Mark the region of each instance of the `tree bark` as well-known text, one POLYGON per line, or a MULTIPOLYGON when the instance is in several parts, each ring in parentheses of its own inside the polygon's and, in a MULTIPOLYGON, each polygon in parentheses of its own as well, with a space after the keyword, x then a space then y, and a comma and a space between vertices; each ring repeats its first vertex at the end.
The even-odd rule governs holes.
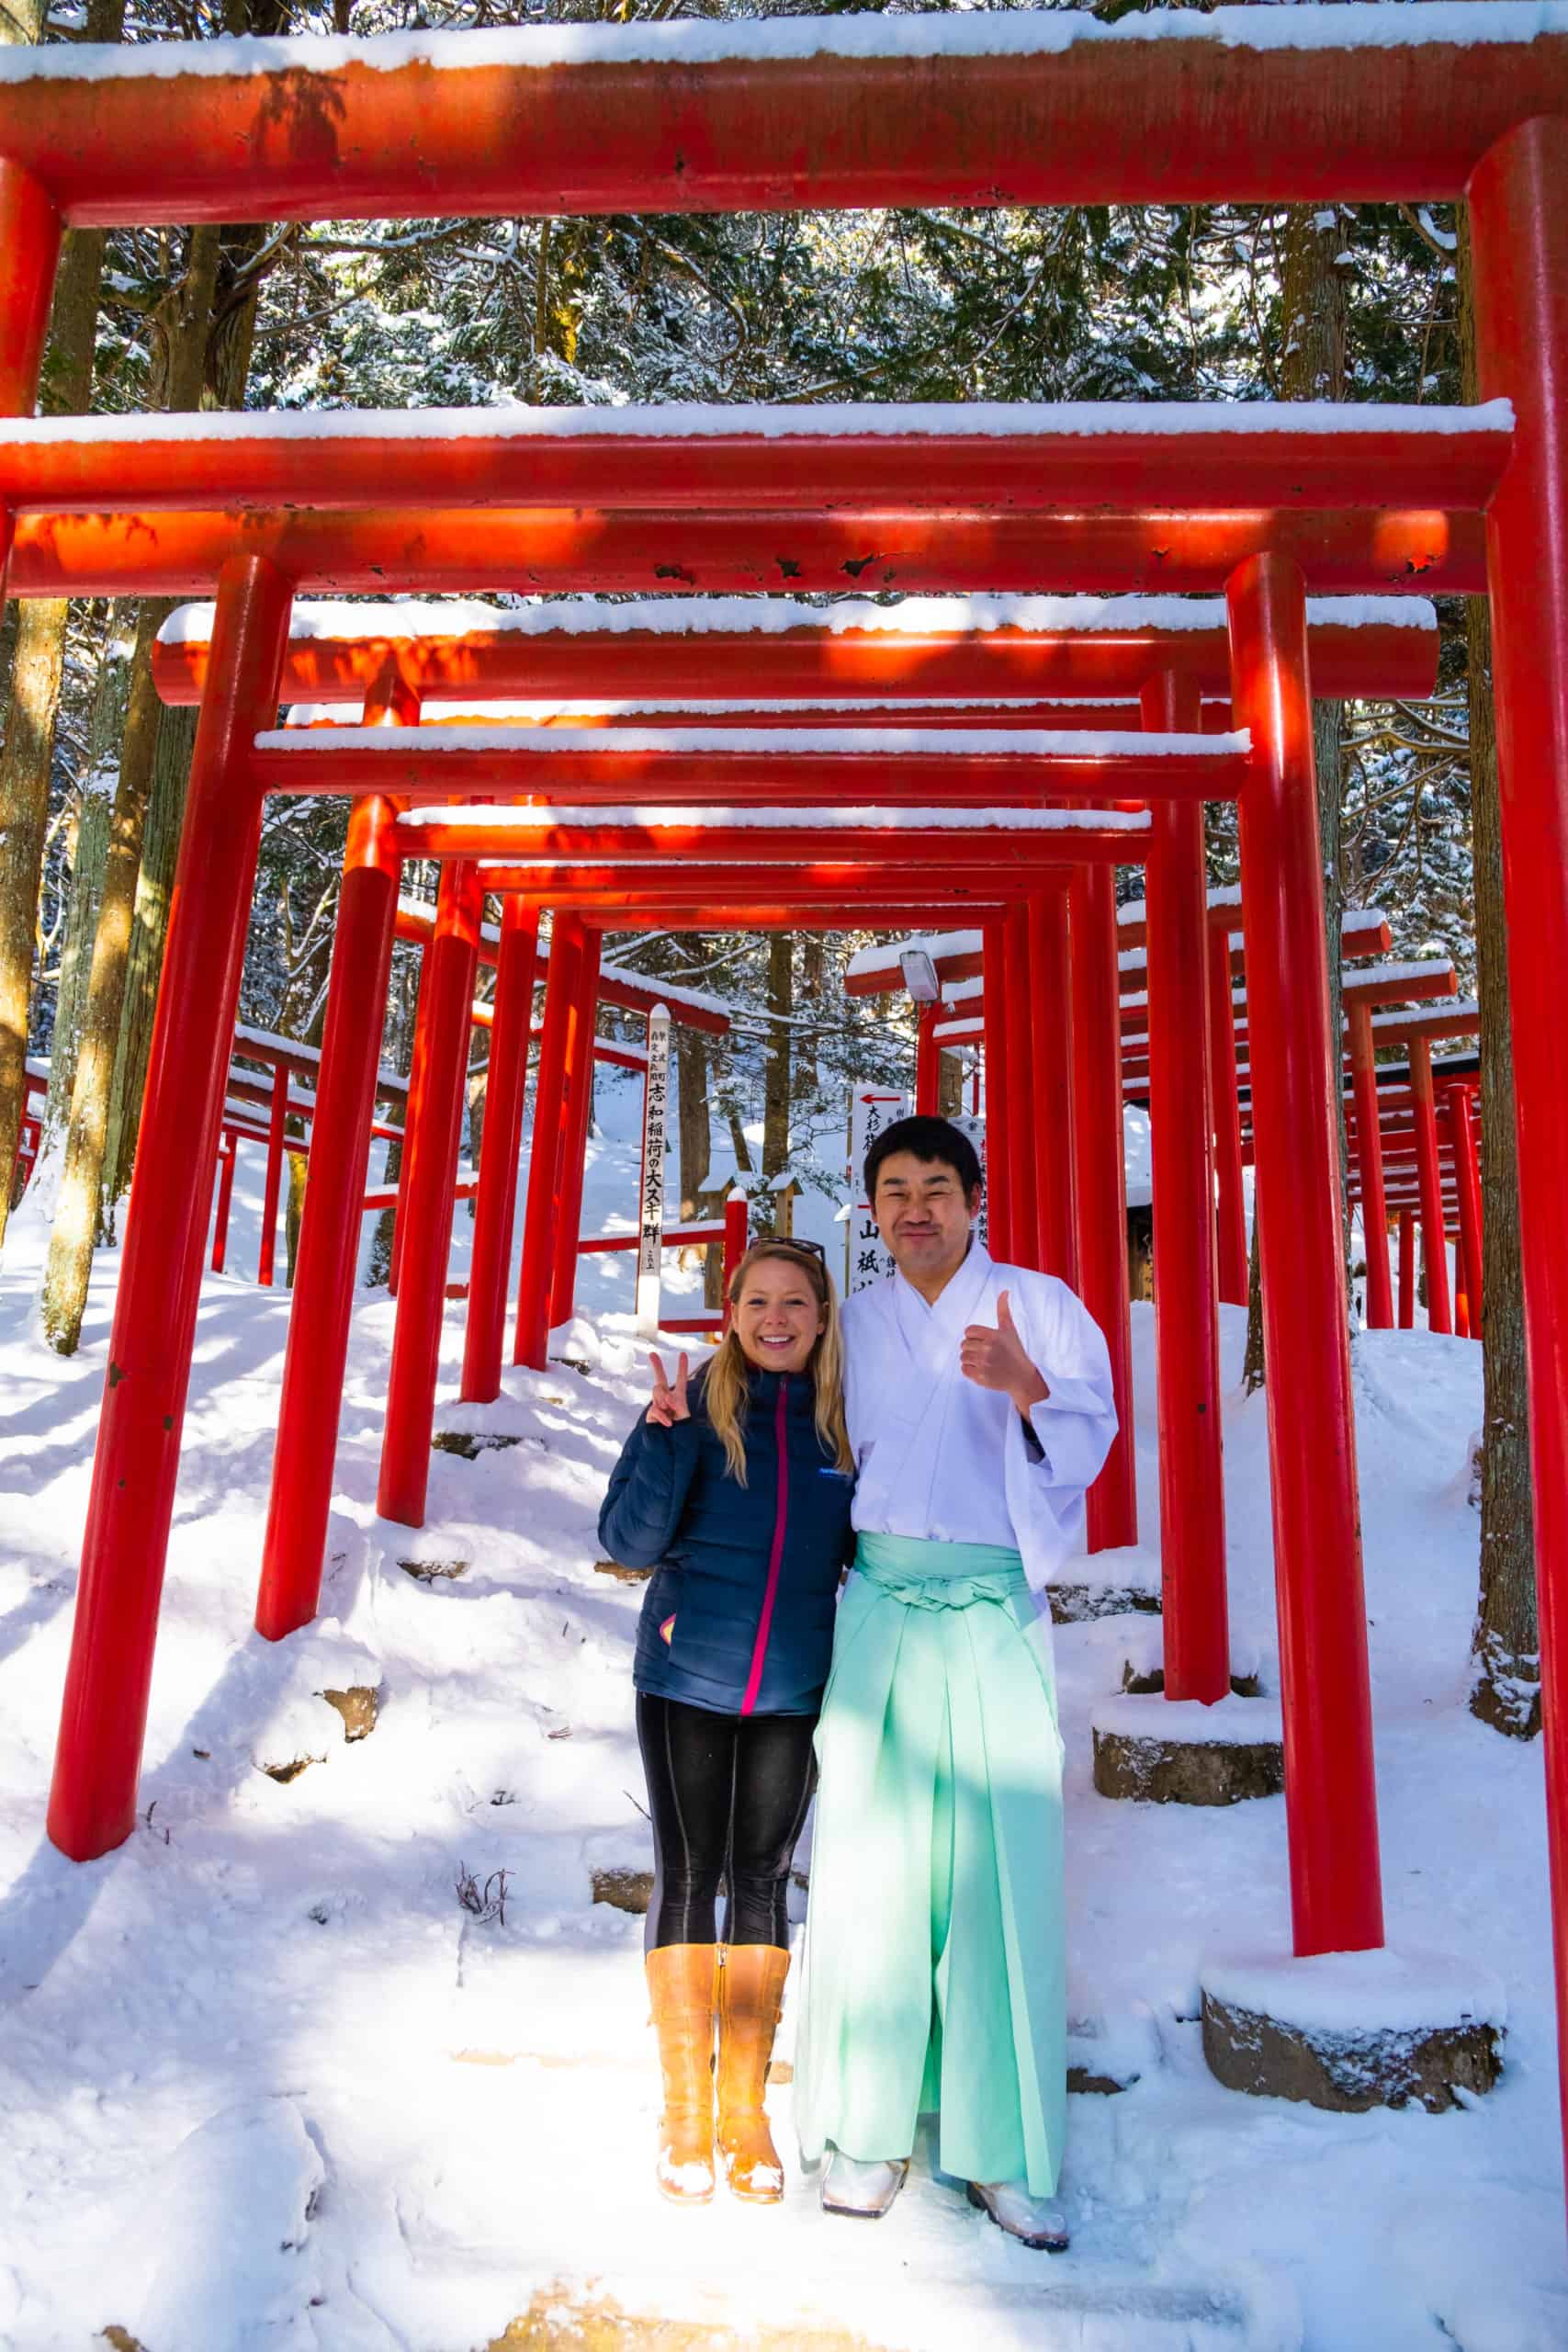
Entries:
POLYGON ((14 1179, 24 1102, 37 915, 46 832, 53 728, 63 665, 66 605, 63 600, 29 600, 20 605, 12 676, 10 707, 0 766, 0 807, 6 814, 0 834, 0 1235, 3 1238, 14 1179))
MULTIPOLYGON (((822 933, 809 931, 801 939, 801 983, 799 997, 810 1008, 819 1008, 824 995, 825 963, 825 943, 822 933)), ((795 1037, 792 1095, 796 1102, 807 1102, 815 1095, 819 1082, 819 1066, 816 1035, 809 1031, 795 1037)))
MULTIPOLYGON (((1483 1244, 1482 1332, 1484 1393, 1481 1453, 1480 1602, 1472 1641, 1476 1674, 1469 1701, 1472 1713, 1510 1736, 1532 1738, 1540 1728, 1540 1665, 1512 1053, 1496 743, 1492 691, 1490 611, 1484 597, 1466 602, 1473 888, 1480 1023, 1481 1111, 1485 1147, 1482 1160, 1483 1244)), ((1461 206, 1458 281, 1463 399, 1478 398, 1468 219, 1461 206)))
MULTIPOLYGON (((1281 345, 1278 369, 1281 397, 1292 401, 1341 401, 1346 390, 1348 310, 1345 281, 1336 263, 1342 228, 1335 207, 1292 207, 1285 217, 1281 260, 1281 345)), ((1314 747, 1324 894, 1331 1040, 1340 1037, 1343 1015, 1340 975, 1343 904, 1341 820, 1343 784, 1343 704, 1318 700, 1314 705, 1314 747)), ((1266 1380, 1259 1262, 1256 1219, 1249 1265, 1247 1339, 1243 1375, 1246 1391, 1253 1394, 1266 1380)), ((1347 1138, 1337 1067, 1330 1073, 1336 1113, 1343 1226, 1342 1250, 1347 1312, 1350 1302, 1350 1253, 1347 1188, 1347 1138)))
MULTIPOLYGON (((99 1239, 113 1240, 115 1206, 130 1187, 139 1130, 153 1015, 165 942, 168 913, 198 713, 194 707, 164 707, 159 716, 152 785, 142 838, 100 1198, 99 1239)), ((246 273, 264 240, 265 230, 247 224, 220 231, 213 322, 203 365, 206 391, 219 407, 242 407, 246 390, 256 313, 256 284, 246 273)), ((243 23, 231 28, 271 33, 287 29, 288 8, 277 8, 273 20, 243 23)))
POLYGON ((100 1199, 100 1240, 113 1241, 115 1205, 129 1190, 137 1142, 155 1007, 197 716, 196 708, 164 707, 159 715, 152 780, 133 910, 100 1199))
MULTIPOLYGON (((34 599, 19 605, 4 752, 0 755, 0 804, 6 815, 0 835, 0 1241, 4 1238, 25 1096, 25 1065, 29 1019, 35 930, 46 831, 54 726, 63 667, 68 605, 64 599, 34 599)), ((68 232, 62 251, 41 380, 41 406, 46 413, 78 413, 89 405, 105 241, 103 230, 68 232)), ((47 10, 40 0, 0 0, 0 43, 36 42, 47 10)), ((125 0, 91 0, 85 27, 89 40, 113 42, 121 37, 125 0)))
MULTIPOLYGON (((707 1102, 707 1039, 702 1031, 679 1025, 674 1030, 674 1132, 680 1150, 680 1214, 686 1224, 698 1214, 698 1194, 705 1184, 712 1159, 712 1109, 707 1102)), ((703 965, 703 941, 696 932, 681 932, 673 941, 686 961, 686 968, 700 971, 703 965)))
MULTIPOLYGON (((111 820, 108 859, 94 951, 61 1191, 39 1300, 44 1334, 56 1351, 69 1356, 78 1346, 99 1216, 100 1191, 145 820, 151 789, 160 708, 151 669, 152 642, 169 607, 166 600, 147 599, 141 605, 119 773, 111 820)), ((220 254, 220 230, 205 225, 191 232, 186 273, 164 307, 168 408, 188 411, 199 405, 220 254)))
POLYGON ((770 1180, 783 1173, 789 1163, 792 1038, 790 1017, 794 1010, 793 936, 783 930, 769 935, 767 996, 770 1021, 770 1053, 764 1074, 762 1175, 770 1180))
POLYGON ((90 724, 85 773, 81 780, 68 907, 62 951, 50 1055, 50 1081, 33 1182, 46 1188, 40 1195, 51 1214, 71 1107, 86 1004, 92 956, 106 876, 110 821, 124 717, 130 649, 118 629, 119 607, 111 606, 105 624, 104 642, 90 724))

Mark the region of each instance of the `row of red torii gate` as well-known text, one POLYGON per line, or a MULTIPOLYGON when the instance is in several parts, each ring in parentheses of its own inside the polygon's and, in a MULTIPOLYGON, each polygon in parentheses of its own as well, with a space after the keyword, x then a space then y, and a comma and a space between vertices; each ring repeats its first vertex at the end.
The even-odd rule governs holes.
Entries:
MULTIPOLYGON (((1568 11, 1312 7, 1095 21, 1070 12, 681 26, 9 55, 0 62, 0 488, 14 594, 218 592, 210 638, 182 653, 206 680, 106 1383, 49 1831, 68 1854, 99 1855, 130 1833, 261 806, 266 794, 346 794, 353 805, 263 1582, 275 1634, 309 1616, 320 1569, 321 1476, 343 1362, 380 1022, 403 858, 444 861, 430 965, 431 1038, 466 1039, 483 892, 502 893, 513 938, 553 910, 539 1114, 558 1213, 571 1026, 605 927, 828 922, 908 932, 976 923, 987 942, 991 1147, 1002 1246, 1061 1263, 1071 1208, 1078 1281, 1092 1306, 1107 1294, 1122 1108, 1114 868, 1145 865, 1156 1208, 1161 1320, 1181 1319, 1185 1348, 1161 1350, 1161 1442, 1180 1508, 1165 1529, 1167 1689, 1200 1694, 1223 1653, 1210 1123, 1179 1102, 1208 1057, 1202 806, 1234 799, 1239 826, 1250 1100, 1269 1362, 1271 1478, 1294 1936, 1301 1953, 1367 1949, 1383 1937, 1342 1261, 1336 1093, 1312 761, 1311 694, 1429 693, 1436 649, 1428 616, 1361 605, 1395 588, 1491 594, 1502 784, 1559 1989, 1568 1995, 1568 1772, 1558 1702, 1568 1670, 1568 1265, 1558 1248, 1568 1136, 1552 1025, 1568 946, 1568 11), (40 421, 31 416, 61 231, 68 223, 1011 203, 1453 200, 1469 200, 1482 405, 1466 408, 1103 407, 612 410, 40 421), (915 630, 815 621, 614 629, 602 612, 490 628, 496 666, 456 681, 425 666, 426 621, 389 616, 367 672, 329 684, 331 641, 290 631, 295 592, 840 590, 1163 592, 1174 608, 1087 630, 1073 613, 915 630), (479 684, 487 695, 657 701, 659 717, 587 710, 580 726, 421 724, 423 707, 479 684), (1066 1082, 1039 1005, 1071 1003, 1074 1185, 1030 1132, 1066 1082), (352 697, 356 724, 278 728, 279 704, 352 697)), ((441 1299, 410 1247, 444 1203, 446 1095, 412 1134, 390 1419, 433 1385, 441 1299)), ((521 1320, 536 1331, 542 1261, 521 1320)))

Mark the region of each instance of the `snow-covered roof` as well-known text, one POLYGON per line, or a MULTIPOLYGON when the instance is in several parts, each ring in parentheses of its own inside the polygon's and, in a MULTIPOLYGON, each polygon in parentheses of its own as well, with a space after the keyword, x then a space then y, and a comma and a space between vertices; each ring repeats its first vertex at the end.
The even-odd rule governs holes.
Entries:
POLYGON ((128 47, 85 44, 0 51, 0 84, 35 80, 158 80, 178 76, 339 75, 350 65, 388 73, 418 65, 444 72, 650 63, 682 69, 728 62, 1061 55, 1077 47, 1175 40, 1213 50, 1347 51, 1425 46, 1517 45, 1566 28, 1564 9, 1541 0, 1495 0, 1488 8, 1429 0, 1417 10, 1401 6, 1334 6, 1282 8, 1222 7, 1208 14, 1166 9, 1102 23, 1087 9, 968 11, 957 15, 795 17, 669 23, 587 24, 391 33, 364 38, 323 36, 145 43, 128 47))
MULTIPOLYGON (((911 595, 892 605, 854 598, 825 605, 784 596, 692 596, 606 602, 591 598, 558 599, 504 609, 460 599, 374 604, 337 600, 295 603, 290 637, 321 643, 471 635, 781 634, 802 628, 834 636, 853 633, 946 636, 1013 631, 1034 635, 1226 630, 1226 608, 1223 597, 1174 595, 1062 596, 975 594, 942 596, 911 595)), ((1425 598, 1369 596, 1308 598, 1308 626, 1436 629, 1436 609, 1425 598)), ((209 642, 217 607, 208 602, 178 605, 160 629, 159 642, 170 645, 209 642)), ((789 409, 790 417, 817 419, 823 411, 789 409)), ((888 411, 852 409, 853 417, 885 415, 888 411)), ((524 413, 552 418, 570 412, 548 409, 524 413)), ((379 418, 365 413, 359 419, 368 433, 379 418)), ((760 411, 713 412, 747 419, 760 411)), ((462 412, 464 417, 496 415, 497 411, 462 412)), ((1248 414, 1247 408, 1205 414, 1248 414)))
MULTIPOLYGON (((1053 757, 1077 760, 1239 756, 1250 751, 1250 733, 1157 735, 1123 729, 1098 734, 1034 729, 917 729, 878 730, 873 738, 864 729, 555 729, 537 750, 549 755, 697 754, 728 753, 768 758, 811 754, 879 759, 987 757, 1015 761, 1053 757)), ((406 757, 411 747, 408 730, 360 726, 326 730, 267 729, 254 736, 254 750, 263 752, 285 752, 302 759, 349 750, 406 757)), ((519 741, 512 729, 444 727, 419 731, 417 747, 422 758, 515 752, 519 741)))

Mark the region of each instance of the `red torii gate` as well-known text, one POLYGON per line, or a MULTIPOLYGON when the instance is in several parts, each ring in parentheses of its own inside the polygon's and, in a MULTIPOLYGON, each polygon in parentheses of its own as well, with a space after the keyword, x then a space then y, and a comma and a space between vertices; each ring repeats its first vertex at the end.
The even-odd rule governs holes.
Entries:
MULTIPOLYGON (((1393 968, 1398 976, 1383 995, 1394 994, 1406 1009, 1377 1012, 1371 1008, 1379 993, 1348 982, 1345 989, 1345 1068, 1349 1074, 1355 1115, 1349 1130, 1356 1192, 1362 1204, 1368 1270, 1368 1323, 1373 1329, 1392 1328, 1394 1320, 1388 1259, 1379 1067, 1374 1058, 1378 1047, 1408 1048, 1410 1103, 1420 1190, 1424 1249, 1434 1268, 1430 1287, 1430 1329, 1446 1332, 1452 1327, 1438 1173, 1438 1114, 1430 1055, 1432 1041, 1476 1035, 1480 1009, 1473 1001, 1437 1006, 1412 1002, 1404 978, 1422 971, 1419 963, 1393 968)), ((1438 967, 1447 972, 1447 988, 1432 988, 1433 995, 1453 995, 1456 985, 1451 967, 1438 967)), ((1238 1058, 1237 1080, 1250 1077, 1249 1064, 1238 1058)), ((1479 1295, 1480 1255, 1476 1254, 1474 1295, 1479 1295)))
MULTIPOLYGON (((221 219, 259 200, 272 218, 380 217, 423 195, 448 214, 945 203, 1469 198, 1482 390, 1510 401, 1495 463, 1441 427, 1446 487, 1420 502, 1428 435, 1382 412, 1382 460, 1347 434, 1337 462, 1285 464, 1273 491, 1194 433, 1179 461, 1145 468, 1134 428, 1119 464, 1060 494, 1119 506, 1485 505, 1507 871, 1551 1840, 1561 1985, 1568 2021, 1568 1772, 1556 1711, 1568 1663, 1561 1587, 1567 1570, 1568 1272, 1551 1248, 1568 1149, 1551 1013, 1568 939, 1568 35, 1533 17, 1529 39, 1421 26, 1372 6, 1338 24, 1253 28, 1245 46, 1214 20, 1082 25, 1057 17, 891 26, 572 28, 570 51, 530 34, 469 65, 451 40, 370 60, 353 43, 303 43, 234 61, 198 45, 182 76, 160 49, 159 142, 145 142, 147 69, 133 52, 28 56, 0 99, 0 407, 31 405, 62 223, 221 219)), ((1250 956, 1255 1017, 1282 1055, 1258 1071, 1263 1191, 1302 1207, 1291 1239, 1314 1310, 1293 1334, 1308 1394, 1299 1462, 1276 1448, 1274 1505, 1281 1577, 1310 1556, 1316 1590, 1281 1643, 1298 1949, 1356 1948, 1381 1936, 1364 1676, 1352 1665, 1342 1712, 1293 1705, 1309 1665, 1337 1644, 1363 1656, 1345 1335, 1334 1333, 1334 1181, 1327 1169, 1322 943, 1302 786, 1311 776, 1300 565, 1269 548, 1229 576, 1239 722, 1252 731, 1253 774, 1242 803, 1243 867, 1268 868, 1269 901, 1247 917, 1290 972, 1293 998, 1250 956), (1329 1828, 1303 1804, 1338 1753, 1349 1801, 1329 1828)), ((51 1826, 73 1852, 99 1851, 130 1830, 141 1708, 133 1688, 114 1706, 107 1685, 113 1596, 143 1622, 155 1611, 200 1252, 181 1241, 173 1322, 186 1337, 161 1377, 138 1352, 106 1401, 51 1826), (134 1498, 114 1484, 141 1439, 134 1498)), ((256 806, 243 750, 276 699, 288 578, 259 553, 225 565, 218 644, 231 659, 226 703, 203 714, 151 1081, 170 1078, 169 1034, 209 990, 230 1016, 238 970, 231 873, 253 854, 256 806)), ((73 493, 29 496, 39 448, 17 426, 6 502, 58 514, 73 493)), ((157 1113, 143 1132, 138 1181, 184 1197, 157 1113)), ((314 499, 298 465, 275 495, 347 503, 332 448, 314 499)), ((146 1250, 128 1241, 120 1310, 146 1304, 146 1250)), ((244 500, 252 487, 220 461, 206 471, 212 506, 244 500)), ((844 497, 899 495, 891 476, 851 472, 844 497)), ((673 473, 662 469, 669 503, 718 503, 673 473)), ((408 487, 450 496, 452 475, 423 463, 408 487)), ((361 478, 385 507, 395 470, 361 478)), ((155 468, 129 494, 150 505, 160 490, 155 468)), ((550 469, 550 498, 575 481, 568 463, 550 469)), ((190 504, 201 467, 171 489, 190 504)), ((209 1144, 220 1104, 202 1101, 209 1144)), ((506 494, 499 475, 470 494, 506 494)))

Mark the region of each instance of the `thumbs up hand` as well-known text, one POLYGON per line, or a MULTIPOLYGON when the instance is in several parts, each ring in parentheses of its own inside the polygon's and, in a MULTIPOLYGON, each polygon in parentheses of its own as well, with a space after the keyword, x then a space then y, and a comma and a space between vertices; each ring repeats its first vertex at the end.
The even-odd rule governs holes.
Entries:
POLYGON ((1025 1417, 1032 1406, 1045 1400, 1050 1392, 1047 1385, 1029 1357, 1011 1315, 1009 1291, 1003 1290, 997 1299, 997 1328, 976 1324, 967 1327, 961 1343, 960 1360, 963 1374, 981 1387, 1007 1394, 1025 1417))

